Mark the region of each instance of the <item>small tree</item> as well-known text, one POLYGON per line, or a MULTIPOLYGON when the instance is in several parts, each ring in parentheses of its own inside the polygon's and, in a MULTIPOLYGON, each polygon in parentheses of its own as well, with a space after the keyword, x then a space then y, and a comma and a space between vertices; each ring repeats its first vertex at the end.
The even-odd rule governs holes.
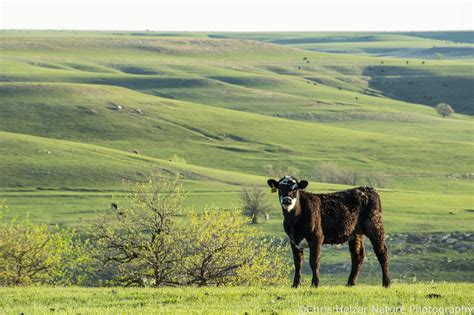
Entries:
POLYGON ((251 217, 253 224, 257 224, 259 216, 263 214, 268 218, 268 213, 271 207, 268 202, 265 198, 266 195, 263 189, 258 187, 251 187, 242 189, 242 198, 241 196, 243 207, 242 211, 244 215, 251 217))
POLYGON ((180 237, 176 230, 174 222, 175 217, 180 210, 184 199, 184 193, 178 178, 171 179, 150 175, 148 182, 132 184, 129 188, 128 204, 119 208, 115 206, 111 211, 120 211, 120 213, 110 213, 103 218, 99 224, 95 227, 94 238, 97 247, 95 257, 112 270, 111 283, 129 286, 150 286, 173 285, 179 284, 178 268, 180 256, 179 249, 173 244, 180 237))
POLYGON ((443 103, 441 103, 436 106, 436 110, 439 115, 440 115, 444 118, 451 115, 456 112, 452 108, 449 104, 443 103))

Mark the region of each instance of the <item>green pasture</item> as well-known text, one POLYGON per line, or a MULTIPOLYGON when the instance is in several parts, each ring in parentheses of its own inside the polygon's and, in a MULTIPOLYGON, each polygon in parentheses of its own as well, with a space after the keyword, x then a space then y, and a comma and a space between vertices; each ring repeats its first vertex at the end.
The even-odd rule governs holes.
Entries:
MULTIPOLYGON (((162 174, 180 173, 189 192, 186 211, 200 211, 209 205, 235 211, 239 203, 241 188, 251 186, 266 187, 265 182, 272 174, 268 167, 297 170, 298 176, 312 180, 318 164, 330 163, 343 170, 357 171, 361 178, 357 185, 366 185, 364 178, 371 174, 384 174, 387 184, 381 189, 385 220, 389 231, 423 232, 472 230, 472 164, 474 127, 472 114, 472 59, 458 57, 465 47, 472 47, 467 33, 264 33, 204 34, 200 33, 26 31, 0 31, 0 198, 7 200, 13 214, 29 213, 37 221, 81 226, 109 207, 111 200, 124 194, 123 182, 142 180, 151 172, 162 174), (406 58, 395 52, 374 53, 367 49, 393 49, 411 54, 434 46, 460 50, 447 58, 406 58), (432 107, 441 101, 450 103, 458 113, 446 119, 437 116, 432 107), (343 53, 327 52, 345 46, 343 53)), ((281 234, 281 221, 276 198, 268 194, 274 208, 269 220, 258 226, 273 235, 281 234)), ((308 189, 315 191, 335 191, 349 186, 313 182, 308 189)))
POLYGON ((374 314, 400 312, 410 314, 435 313, 442 307, 445 313, 459 313, 467 314, 472 311, 472 306, 474 288, 472 284, 462 283, 418 283, 414 284, 395 284, 387 290, 381 286, 372 286, 362 285, 351 288, 339 286, 323 286, 317 289, 307 287, 296 289, 281 287, 261 288, 257 287, 177 288, 77 288, 31 287, 1 288, 0 311, 10 314, 26 313, 97 314, 165 313, 174 314, 258 314, 262 313, 269 314, 342 313, 349 311, 368 314, 374 314))

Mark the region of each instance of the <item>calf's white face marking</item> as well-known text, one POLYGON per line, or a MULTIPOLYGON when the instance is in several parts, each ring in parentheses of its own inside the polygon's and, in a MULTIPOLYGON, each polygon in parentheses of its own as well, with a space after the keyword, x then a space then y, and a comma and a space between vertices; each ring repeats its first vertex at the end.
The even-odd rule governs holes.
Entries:
POLYGON ((283 208, 284 209, 289 212, 295 207, 296 203, 296 198, 286 197, 281 196, 280 199, 280 203, 283 208), (292 201, 291 202, 290 204, 284 203, 283 204, 283 199, 288 200, 292 201))
MULTIPOLYGON (((281 189, 280 191, 280 203, 283 209, 289 212, 294 209, 297 200, 296 197, 291 197, 287 194, 287 190, 285 188, 285 193, 282 193, 281 189)), ((294 179, 290 176, 285 176, 280 182, 279 184, 288 187, 289 192, 290 191, 294 191, 298 189, 298 185, 295 179, 294 179)))
POLYGON ((280 185, 281 184, 289 186, 291 185, 291 189, 293 190, 297 189, 298 186, 296 180, 292 178, 293 177, 287 175, 285 178, 280 181, 280 185))
POLYGON ((277 181, 273 179, 268 179, 267 183, 274 193, 278 189, 279 201, 281 206, 283 210, 289 212, 293 210, 296 206, 298 202, 299 196, 299 190, 307 187, 308 183, 305 179, 299 182, 291 176, 288 175, 277 181))

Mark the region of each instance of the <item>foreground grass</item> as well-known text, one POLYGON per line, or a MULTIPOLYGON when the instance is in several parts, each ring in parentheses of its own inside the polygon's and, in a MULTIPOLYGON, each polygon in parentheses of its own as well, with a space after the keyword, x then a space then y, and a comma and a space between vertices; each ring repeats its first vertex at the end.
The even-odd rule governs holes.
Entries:
POLYGON ((340 307, 347 307, 346 313, 382 313, 395 312, 397 307, 399 313, 433 313, 435 307, 464 307, 464 313, 469 313, 469 306, 472 311, 474 296, 474 284, 456 283, 420 283, 416 284, 397 284, 386 290, 380 286, 359 286, 352 288, 340 286, 329 286, 313 289, 307 287, 296 290, 284 287, 261 288, 257 287, 203 288, 161 288, 157 289, 121 288, 60 288, 42 287, 0 288, 0 313, 49 313, 53 312, 82 314, 153 313, 272 313, 297 313, 316 312, 326 313, 345 310, 340 307))

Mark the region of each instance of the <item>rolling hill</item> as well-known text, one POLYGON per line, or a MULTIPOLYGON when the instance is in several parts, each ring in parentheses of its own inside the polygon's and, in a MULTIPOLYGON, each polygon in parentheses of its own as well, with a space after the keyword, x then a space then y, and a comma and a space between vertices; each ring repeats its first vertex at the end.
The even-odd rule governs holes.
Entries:
MULTIPOLYGON (((15 205, 24 205, 20 191, 44 195, 44 190, 59 191, 102 192, 121 191, 121 181, 141 179, 150 171, 183 174, 192 196, 200 191, 231 192, 236 203, 241 186, 262 185, 270 167, 286 169, 290 167, 302 176, 311 179, 317 166, 326 163, 362 174, 385 174, 388 180, 387 190, 460 196, 464 202, 458 210, 471 209, 472 203, 468 196, 472 189, 473 122, 469 115, 456 114, 448 119, 439 118, 433 109, 422 103, 450 102, 458 112, 471 113, 473 96, 468 87, 473 81, 470 59, 420 61, 416 59, 382 58, 371 55, 338 54, 302 49, 298 45, 315 41, 360 44, 368 39, 359 34, 216 34, 115 32, 1 31, 0 36, 2 56, 0 63, 0 119, 1 142, 0 187, 15 205)), ((369 41, 385 48, 387 41, 403 50, 405 42, 440 41, 436 39, 410 34, 379 34, 369 41)), ((313 188, 335 190, 342 186, 315 183, 313 188)), ((198 205, 213 202, 211 193, 208 197, 194 197, 198 205)), ((230 206, 221 196, 215 202, 230 206)), ((91 203, 98 196, 88 196, 91 203)))
MULTIPOLYGON (((150 172, 167 175, 179 173, 188 192, 185 211, 202 211, 210 206, 238 212, 242 187, 265 187, 266 178, 288 173, 311 180, 308 190, 319 192, 346 189, 348 185, 320 182, 315 173, 326 165, 356 176, 356 185, 367 185, 373 175, 383 179, 378 188, 382 197, 384 217, 394 272, 401 281, 412 278, 465 281, 472 278, 472 228, 474 208, 472 159, 474 134, 473 113, 472 32, 413 33, 208 33, 31 31, 0 31, 0 203, 4 198, 11 211, 6 216, 22 216, 29 211, 33 220, 83 228, 127 193, 124 182, 144 180, 150 172), (450 103, 457 113, 447 118, 440 118, 432 107, 441 102, 450 103)), ((346 276, 347 251, 325 248, 323 272, 333 278, 346 276)), ((268 193, 272 208, 269 221, 255 226, 267 235, 283 237, 278 199, 268 193)), ((371 273, 379 269, 369 249, 366 269, 371 273)))

